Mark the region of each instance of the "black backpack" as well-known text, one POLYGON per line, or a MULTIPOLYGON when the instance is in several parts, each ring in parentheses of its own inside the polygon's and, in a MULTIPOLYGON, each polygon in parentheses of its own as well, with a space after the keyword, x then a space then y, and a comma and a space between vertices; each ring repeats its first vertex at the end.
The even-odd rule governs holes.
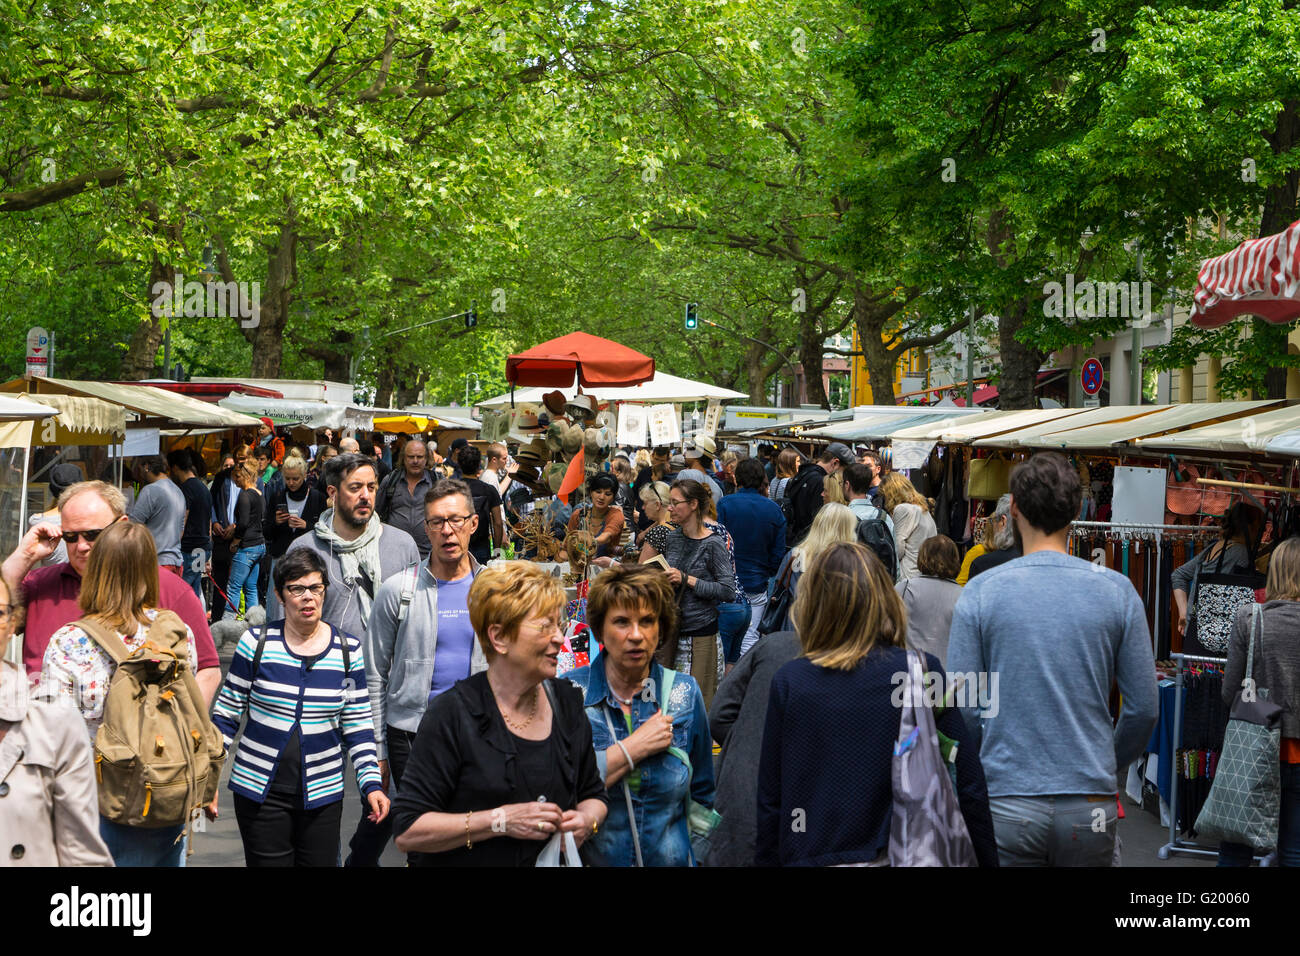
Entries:
POLYGON ((880 517, 864 517, 858 522, 857 533, 858 541, 876 554, 892 578, 897 578, 898 564, 894 538, 884 519, 880 517))
POLYGON ((794 512, 794 495, 807 476, 807 472, 802 475, 791 476, 786 482, 782 490, 782 497, 776 500, 781 509, 788 529, 793 529, 795 517, 794 512))

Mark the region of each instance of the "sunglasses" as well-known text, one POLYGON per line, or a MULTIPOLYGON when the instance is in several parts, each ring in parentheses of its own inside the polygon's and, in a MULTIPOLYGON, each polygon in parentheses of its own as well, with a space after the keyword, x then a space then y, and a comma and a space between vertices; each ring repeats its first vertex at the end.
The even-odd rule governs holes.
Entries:
POLYGON ((61 537, 64 542, 69 545, 73 545, 77 542, 79 538, 83 538, 89 543, 93 543, 101 533, 107 529, 108 525, 104 528, 87 530, 83 531, 65 531, 61 532, 61 537))

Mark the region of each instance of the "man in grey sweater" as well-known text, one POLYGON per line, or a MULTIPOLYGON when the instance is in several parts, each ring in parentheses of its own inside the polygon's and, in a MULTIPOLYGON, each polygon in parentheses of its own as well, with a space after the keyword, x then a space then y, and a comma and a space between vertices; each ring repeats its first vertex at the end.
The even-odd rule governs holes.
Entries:
POLYGON ((170 569, 173 573, 181 574, 183 562, 181 539, 186 513, 185 497, 178 486, 169 479, 166 461, 160 455, 149 455, 137 461, 136 472, 142 486, 139 495, 129 511, 129 520, 145 525, 154 538, 160 566, 170 569))
POLYGON ((1079 510, 1082 494, 1077 473, 1060 454, 1041 453, 1016 467, 1011 477, 1011 514, 1023 555, 970 580, 954 610, 948 656, 950 672, 967 677, 957 699, 972 727, 982 728, 981 754, 1002 866, 1110 866, 1114 855, 1120 774, 1140 755, 1157 719, 1157 691, 1152 647, 1141 601, 1127 578, 1111 570, 1068 555, 1069 523, 1079 510), (1117 682, 1123 703, 1118 723, 1113 726, 1108 706, 1112 682, 1117 682))

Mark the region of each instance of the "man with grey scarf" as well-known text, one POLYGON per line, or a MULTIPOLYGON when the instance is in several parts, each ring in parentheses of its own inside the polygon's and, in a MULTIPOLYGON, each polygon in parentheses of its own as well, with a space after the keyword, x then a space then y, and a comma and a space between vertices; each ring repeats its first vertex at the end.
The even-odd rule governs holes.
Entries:
MULTIPOLYGON (((365 643, 374 596, 384 580, 420 563, 419 551, 413 538, 403 530, 382 524, 374 511, 378 482, 376 467, 371 459, 358 454, 339 454, 328 462, 323 478, 326 488, 334 488, 333 507, 323 512, 312 532, 296 539, 288 549, 309 548, 321 556, 328 570, 327 590, 321 619, 365 643)), ((278 598, 273 591, 267 603, 269 621, 284 617, 278 598)))

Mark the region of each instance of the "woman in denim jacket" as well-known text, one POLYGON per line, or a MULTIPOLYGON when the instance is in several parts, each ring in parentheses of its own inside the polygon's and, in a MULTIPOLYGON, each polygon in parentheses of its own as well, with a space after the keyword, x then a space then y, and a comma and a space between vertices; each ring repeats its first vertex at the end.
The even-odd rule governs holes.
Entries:
POLYGON ((590 665, 566 675, 583 690, 599 768, 608 789, 609 815, 591 843, 605 864, 613 866, 687 866, 695 864, 686 814, 688 799, 712 808, 714 797, 712 747, 703 697, 697 683, 687 675, 664 670, 653 658, 662 635, 667 640, 675 633, 676 609, 673 590, 662 571, 649 567, 617 566, 595 580, 588 599, 587 622, 604 647, 590 665))

